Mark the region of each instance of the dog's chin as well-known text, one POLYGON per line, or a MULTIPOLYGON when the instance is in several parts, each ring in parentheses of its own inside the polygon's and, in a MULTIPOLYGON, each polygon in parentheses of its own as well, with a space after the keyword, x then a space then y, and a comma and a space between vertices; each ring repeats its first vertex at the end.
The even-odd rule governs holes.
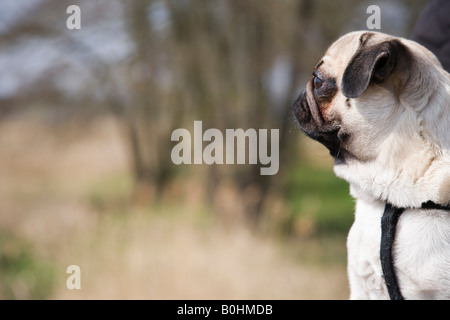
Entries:
POLYGON ((340 134, 340 129, 324 132, 313 132, 304 128, 301 124, 297 118, 296 122, 299 129, 309 137, 325 146, 329 151, 330 155, 334 158, 334 164, 337 165, 345 164, 346 160, 350 155, 347 150, 343 149, 343 143, 342 134, 340 134))
POLYGON ((318 128, 318 126, 314 125, 309 110, 306 110, 305 106, 300 110, 298 104, 293 113, 295 121, 299 129, 310 138, 322 144, 329 150, 330 154, 334 159, 336 165, 344 164, 349 154, 343 146, 344 140, 348 138, 348 134, 343 134, 341 128, 339 127, 330 128, 325 125, 323 128, 318 128))
POLYGON ((335 159, 335 163, 339 164, 345 162, 345 158, 344 156, 345 150, 342 149, 342 141, 339 137, 339 130, 341 129, 337 129, 329 132, 320 132, 315 140, 319 142, 325 146, 329 151, 331 156, 335 159))

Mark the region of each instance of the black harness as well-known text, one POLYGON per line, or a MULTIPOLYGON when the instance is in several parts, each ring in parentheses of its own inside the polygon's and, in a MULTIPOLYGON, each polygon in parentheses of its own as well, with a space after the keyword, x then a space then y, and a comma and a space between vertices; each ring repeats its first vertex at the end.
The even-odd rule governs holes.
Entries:
MULTIPOLYGON (((391 300, 404 300, 400 290, 394 268, 392 254, 392 248, 395 237, 397 223, 399 218, 406 208, 399 208, 392 205, 390 203, 386 203, 381 222, 381 230, 380 257, 383 274, 388 291, 391 300)), ((450 210, 450 206, 443 206, 430 201, 422 204, 420 209, 450 210)))

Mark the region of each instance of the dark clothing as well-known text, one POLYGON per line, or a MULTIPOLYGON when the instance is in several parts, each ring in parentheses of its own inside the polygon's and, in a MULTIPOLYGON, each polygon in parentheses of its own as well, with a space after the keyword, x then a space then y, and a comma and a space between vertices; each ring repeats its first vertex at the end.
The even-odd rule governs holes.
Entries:
POLYGON ((423 45, 435 54, 438 58, 446 71, 450 72, 450 0, 430 0, 425 7, 418 20, 414 29, 411 39, 423 45))

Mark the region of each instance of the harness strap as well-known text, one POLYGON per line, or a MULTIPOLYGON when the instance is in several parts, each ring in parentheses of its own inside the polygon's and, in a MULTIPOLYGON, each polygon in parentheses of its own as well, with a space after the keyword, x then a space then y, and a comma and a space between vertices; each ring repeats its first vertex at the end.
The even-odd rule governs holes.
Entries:
POLYGON ((395 237, 397 223, 400 216, 405 209, 394 207, 387 202, 385 208, 382 218, 381 223, 382 235, 381 233, 380 256, 381 264, 384 277, 388 292, 391 300, 404 300, 398 285, 393 263, 392 252, 392 248, 395 237))
MULTIPOLYGON (((405 208, 398 208, 387 202, 383 214, 381 221, 381 229, 380 258, 383 274, 388 291, 391 300, 404 300, 400 290, 395 272, 393 263, 392 248, 395 237, 397 222, 401 215, 405 210, 405 208)), ((430 201, 429 201, 422 204, 421 209, 450 210, 450 206, 443 206, 430 201)))

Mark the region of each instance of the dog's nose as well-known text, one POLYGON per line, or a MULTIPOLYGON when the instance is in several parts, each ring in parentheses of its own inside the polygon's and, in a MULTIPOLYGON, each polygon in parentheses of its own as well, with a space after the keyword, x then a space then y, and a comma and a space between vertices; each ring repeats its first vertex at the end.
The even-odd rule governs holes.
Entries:
POLYGON ((299 124, 306 123, 308 123, 311 119, 311 114, 307 104, 306 97, 306 90, 303 90, 302 92, 294 103, 293 106, 293 111, 294 117, 299 124))

